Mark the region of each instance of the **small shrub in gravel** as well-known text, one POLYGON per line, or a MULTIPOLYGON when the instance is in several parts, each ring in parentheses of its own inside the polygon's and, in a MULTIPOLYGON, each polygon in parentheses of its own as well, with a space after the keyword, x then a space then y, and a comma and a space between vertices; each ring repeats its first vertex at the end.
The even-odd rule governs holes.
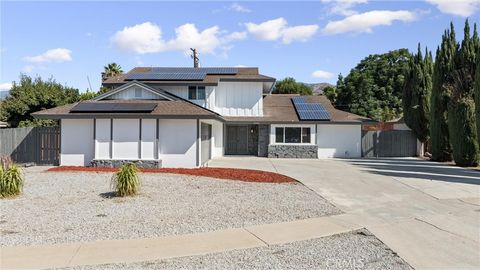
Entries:
POLYGON ((136 195, 139 191, 141 183, 138 174, 138 167, 134 164, 130 163, 122 166, 120 170, 113 175, 112 180, 112 186, 117 193, 117 195, 122 197, 127 196, 131 196, 136 195))
POLYGON ((23 184, 24 180, 22 171, 19 167, 12 163, 8 163, 6 164, 2 162, 2 166, 0 166, 0 196, 2 198, 15 196, 21 194, 23 188, 23 184))

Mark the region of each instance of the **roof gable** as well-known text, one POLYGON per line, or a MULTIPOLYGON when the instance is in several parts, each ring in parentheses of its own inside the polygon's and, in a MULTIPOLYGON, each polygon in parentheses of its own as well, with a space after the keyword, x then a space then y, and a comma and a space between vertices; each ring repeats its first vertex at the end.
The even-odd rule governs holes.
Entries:
POLYGON ((147 99, 168 100, 172 101, 177 99, 177 98, 166 92, 162 90, 151 87, 145 84, 141 83, 137 81, 131 81, 121 86, 107 92, 93 99, 95 101, 111 99, 135 100, 142 99, 147 99), (136 94, 141 93, 138 95, 136 94))

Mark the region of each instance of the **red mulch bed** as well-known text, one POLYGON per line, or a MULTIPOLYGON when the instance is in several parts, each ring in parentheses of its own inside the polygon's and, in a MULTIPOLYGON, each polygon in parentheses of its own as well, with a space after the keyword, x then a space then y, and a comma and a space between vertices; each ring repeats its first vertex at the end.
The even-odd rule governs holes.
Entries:
MULTIPOLYGON (((248 182, 273 183, 288 183, 297 182, 295 179, 281 174, 256 170, 223 168, 215 168, 210 167, 206 168, 195 168, 191 169, 181 168, 157 168, 153 169, 145 168, 140 168, 140 171, 146 173, 163 173, 180 174, 200 176, 232 180, 236 180, 248 182)), ((48 169, 51 172, 73 172, 77 171, 92 172, 115 172, 120 169, 114 168, 84 167, 80 166, 59 166, 48 169)))

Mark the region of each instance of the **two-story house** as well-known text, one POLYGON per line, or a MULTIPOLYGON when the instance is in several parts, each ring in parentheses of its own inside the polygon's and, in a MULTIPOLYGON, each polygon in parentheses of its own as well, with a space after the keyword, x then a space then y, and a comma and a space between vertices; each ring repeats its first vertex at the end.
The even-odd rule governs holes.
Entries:
POLYGON ((212 158, 227 155, 248 155, 285 158, 361 157, 361 124, 369 119, 335 109, 325 96, 276 95, 271 93, 275 82, 274 78, 259 74, 258 68, 192 68, 138 67, 124 74, 106 79, 102 84, 111 90, 91 100, 45 110, 32 114, 38 119, 59 119, 61 124, 61 165, 98 166, 118 166, 127 162, 135 162, 148 167, 195 167, 203 165, 212 158))

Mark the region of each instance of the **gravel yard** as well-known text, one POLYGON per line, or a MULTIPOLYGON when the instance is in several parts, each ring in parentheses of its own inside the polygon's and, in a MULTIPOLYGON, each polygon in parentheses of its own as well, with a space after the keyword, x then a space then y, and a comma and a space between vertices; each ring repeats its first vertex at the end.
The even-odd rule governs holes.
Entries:
POLYGON ((78 267, 68 269, 83 269, 87 270, 94 269, 218 269, 318 269, 374 269, 378 270, 401 269, 412 269, 410 266, 379 240, 365 229, 353 232, 341 234, 317 239, 286 244, 242 250, 237 250, 200 256, 196 256, 128 264, 114 264, 78 267))
POLYGON ((17 198, 0 200, 0 246, 5 246, 70 242, 81 242, 104 239, 117 239, 140 238, 211 231, 221 229, 309 218, 342 213, 338 209, 309 189, 298 183, 275 184, 263 183, 251 183, 194 176, 151 173, 142 174, 143 184, 141 194, 136 197, 123 198, 111 197, 110 180, 112 173, 73 172, 45 172, 38 167, 25 169, 25 181, 24 194, 17 198))

